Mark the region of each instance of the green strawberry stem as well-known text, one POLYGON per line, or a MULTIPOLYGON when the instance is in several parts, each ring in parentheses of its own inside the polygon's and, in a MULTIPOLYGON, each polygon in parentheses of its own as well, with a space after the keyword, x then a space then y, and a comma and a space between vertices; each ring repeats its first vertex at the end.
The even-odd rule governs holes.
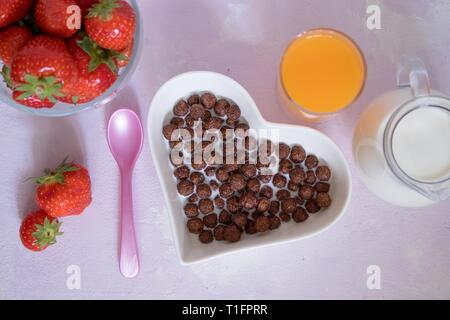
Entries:
POLYGON ((3 79, 6 84, 8 88, 14 90, 14 84, 11 78, 11 71, 9 66, 4 65, 1 72, 0 73, 2 75, 3 79))
POLYGON ((112 13, 113 9, 120 8, 121 6, 120 1, 118 0, 101 0, 100 2, 92 6, 88 11, 87 19, 88 18, 95 18, 97 17, 104 21, 109 21, 112 17, 112 13))
POLYGON ((53 103, 57 102, 57 97, 62 97, 65 95, 61 93, 62 83, 58 82, 57 78, 52 76, 43 77, 39 78, 32 75, 28 74, 24 76, 25 82, 17 87, 16 90, 23 93, 18 97, 18 100, 23 100, 28 98, 32 96, 36 96, 42 101, 48 100, 53 103))
POLYGON ((90 61, 88 67, 88 72, 92 72, 98 68, 102 64, 106 64, 110 69, 113 73, 117 73, 118 69, 114 59, 127 60, 127 58, 122 54, 111 50, 107 50, 102 48, 96 44, 93 40, 83 33, 80 33, 82 39, 77 41, 78 46, 86 53, 90 56, 90 61))
POLYGON ((43 225, 37 224, 35 225, 36 231, 32 233, 32 235, 41 249, 49 245, 52 245, 56 243, 56 237, 62 235, 63 233, 59 231, 62 224, 56 219, 54 219, 50 222, 48 218, 46 217, 43 225))
POLYGON ((80 169, 76 166, 74 166, 73 162, 67 162, 68 158, 67 156, 58 167, 53 170, 48 169, 48 168, 44 170, 44 175, 40 177, 35 180, 38 185, 54 183, 64 184, 64 173, 69 172, 76 171, 80 169))

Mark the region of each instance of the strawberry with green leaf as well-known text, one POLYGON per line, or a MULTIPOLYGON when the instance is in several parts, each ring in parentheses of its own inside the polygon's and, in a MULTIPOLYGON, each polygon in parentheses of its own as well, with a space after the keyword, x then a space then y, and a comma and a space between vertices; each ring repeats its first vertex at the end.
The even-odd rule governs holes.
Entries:
POLYGON ((34 251, 44 251, 47 247, 56 243, 56 237, 63 234, 60 230, 61 224, 58 220, 47 215, 45 211, 41 210, 28 214, 22 222, 19 233, 20 233, 20 237, 23 244, 27 249, 34 251))
POLYGON ((101 95, 112 86, 118 77, 117 73, 118 69, 115 61, 118 56, 123 57, 119 54, 101 48, 85 34, 80 32, 80 33, 66 40, 67 46, 73 57, 77 66, 79 75, 78 80, 74 87, 73 94, 65 97, 60 100, 69 103, 86 103, 96 98, 101 95))
POLYGON ((44 175, 36 180, 38 186, 36 194, 36 199, 39 206, 50 216, 55 218, 60 217, 74 215, 79 215, 83 212, 85 208, 89 206, 92 200, 91 191, 91 184, 88 171, 82 166, 68 161, 66 157, 58 167, 53 170, 45 169, 44 175))
POLYGON ((14 57, 11 66, 11 79, 16 86, 13 96, 16 101, 30 107, 38 108, 47 107, 51 107, 60 99, 71 93, 78 78, 78 71, 74 59, 67 50, 65 43, 59 39, 43 35, 39 35, 30 40, 14 57))
POLYGON ((91 39, 93 39, 97 44, 103 48, 113 50, 119 52, 123 50, 132 43, 134 37, 136 25, 136 15, 133 8, 125 1, 121 0, 101 0, 90 8, 84 22, 86 31, 91 39))

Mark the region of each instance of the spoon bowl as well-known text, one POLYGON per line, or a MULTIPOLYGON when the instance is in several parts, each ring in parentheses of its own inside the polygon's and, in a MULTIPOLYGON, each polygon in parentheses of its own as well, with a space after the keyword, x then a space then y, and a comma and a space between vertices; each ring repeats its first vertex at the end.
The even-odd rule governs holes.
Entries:
POLYGON ((139 118, 136 113, 129 109, 120 109, 113 113, 109 121, 108 128, 108 141, 110 149, 120 169, 125 168, 133 167, 142 148, 143 140, 143 131, 140 119, 139 118))
POLYGON ((137 114, 129 109, 120 109, 113 113, 108 123, 107 134, 108 143, 111 151, 119 167, 121 176, 121 230, 120 259, 119 264, 122 275, 128 278, 135 277, 139 271, 139 261, 134 227, 133 214, 132 185, 132 175, 135 163, 141 151, 143 143, 143 130, 141 122, 137 114))

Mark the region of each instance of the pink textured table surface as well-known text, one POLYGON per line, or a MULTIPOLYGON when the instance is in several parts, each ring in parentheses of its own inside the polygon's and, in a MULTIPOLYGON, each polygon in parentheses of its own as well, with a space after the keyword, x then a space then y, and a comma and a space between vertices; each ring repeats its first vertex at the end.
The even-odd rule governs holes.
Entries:
POLYGON ((450 95, 450 45, 448 38, 450 6, 447 0, 387 1, 335 0, 331 1, 281 0, 222 1, 194 0, 140 0, 140 6, 145 22, 145 40, 140 64, 128 88, 109 106, 64 119, 36 118, 2 105, 0 109, 0 143, 2 165, 0 171, 1 234, 0 249, 0 298, 154 298, 276 298, 450 298, 450 201, 424 209, 403 209, 386 204, 369 193, 355 174, 351 151, 352 132, 358 117, 368 102, 380 93, 394 88, 396 60, 401 53, 414 51, 420 55, 428 66, 435 88, 450 95), (268 120, 289 123, 298 123, 280 110, 275 91, 278 63, 283 50, 292 37, 303 30, 321 26, 336 28, 348 33, 361 45, 368 61, 368 78, 364 93, 349 111, 330 121, 314 126, 332 137, 343 150, 352 168, 354 192, 350 207, 341 220, 330 230, 307 240, 230 255, 187 267, 180 265, 175 250, 167 215, 147 144, 137 164, 134 183, 136 225, 142 268, 138 278, 125 280, 118 271, 118 213, 119 175, 105 138, 105 123, 111 113, 119 107, 135 108, 145 118, 152 97, 160 85, 174 75, 190 70, 213 70, 229 75, 246 87, 268 120), (21 215, 35 208, 32 185, 20 182, 27 177, 37 175, 43 167, 55 165, 66 154, 85 164, 92 174, 94 202, 82 216, 64 220, 64 235, 57 245, 40 254, 32 253, 22 248, 18 235, 21 215), (380 4, 383 30, 370 31, 365 27, 367 4, 380 4), (376 264, 381 270, 381 290, 368 290, 366 268, 376 264), (78 266, 81 273, 81 289, 69 290, 66 283, 69 276, 66 272, 71 265, 78 266))

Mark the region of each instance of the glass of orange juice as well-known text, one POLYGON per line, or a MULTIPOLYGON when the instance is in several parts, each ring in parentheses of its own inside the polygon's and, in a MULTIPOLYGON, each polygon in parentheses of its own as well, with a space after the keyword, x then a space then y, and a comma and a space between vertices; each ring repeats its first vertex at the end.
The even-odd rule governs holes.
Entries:
POLYGON ((279 87, 284 106, 292 113, 304 119, 313 120, 321 120, 326 119, 349 106, 359 95, 363 89, 366 77, 366 65, 364 57, 360 49, 354 41, 344 34, 336 30, 322 28, 307 31, 301 34, 292 41, 285 51, 281 62, 279 80, 279 87))

